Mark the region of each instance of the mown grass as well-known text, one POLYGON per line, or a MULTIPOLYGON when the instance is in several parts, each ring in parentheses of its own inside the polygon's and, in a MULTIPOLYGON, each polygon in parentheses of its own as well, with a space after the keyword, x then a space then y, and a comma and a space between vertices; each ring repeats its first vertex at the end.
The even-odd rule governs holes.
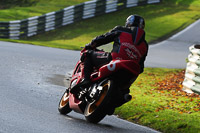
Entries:
MULTIPOLYGON (((200 0, 187 0, 189 1, 181 0, 163 0, 163 2, 159 4, 150 5, 135 7, 130 8, 104 15, 89 19, 74 23, 58 29, 28 38, 24 38, 20 40, 8 40, 12 41, 37 45, 60 48, 76 50, 80 50, 80 47, 85 45, 85 44, 90 42, 95 36, 102 34, 108 31, 117 25, 124 25, 126 17, 132 14, 139 14, 145 18, 146 22, 146 38, 148 42, 153 42, 162 40, 183 29, 187 26, 195 21, 200 18, 200 13, 199 15, 200 7, 200 0)), ((32 11, 26 11, 29 12, 34 12, 31 10, 35 10, 34 6, 33 8, 28 9, 32 11)), ((63 7, 58 7, 61 8, 63 7)))
POLYGON ((199 116, 200 118, 200 97, 197 95, 189 95, 182 91, 181 92, 182 87, 181 82, 184 76, 184 71, 180 69, 175 69, 153 68, 146 68, 145 71, 136 81, 131 87, 131 95, 134 97, 131 101, 116 109, 115 114, 124 119, 150 127, 163 132, 175 133, 178 132, 196 133, 200 132, 200 127, 199 125, 200 121, 199 116))
POLYGON ((6 21, 19 20, 24 19, 35 16, 39 16, 49 12, 61 10, 62 9, 69 6, 79 4, 83 2, 87 1, 89 0, 39 0, 35 5, 28 7, 16 7, 8 9, 0 10, 0 21, 6 21))

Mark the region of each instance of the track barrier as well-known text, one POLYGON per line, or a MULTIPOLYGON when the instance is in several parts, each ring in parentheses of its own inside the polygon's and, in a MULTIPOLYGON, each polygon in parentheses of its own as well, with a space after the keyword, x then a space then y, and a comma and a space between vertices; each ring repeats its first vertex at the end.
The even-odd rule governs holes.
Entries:
POLYGON ((159 3, 162 1, 160 0, 91 0, 93 1, 89 1, 76 5, 67 7, 61 10, 55 12, 51 12, 43 15, 41 16, 37 16, 26 19, 13 21, 5 22, 0 22, 0 38, 19 39, 23 37, 28 37, 48 31, 53 30, 59 27, 74 23, 75 22, 85 19, 112 12, 120 10, 126 8, 143 5, 150 4, 159 3))
POLYGON ((185 74, 185 78, 183 84, 183 90, 187 92, 192 93, 192 91, 196 93, 200 94, 200 44, 195 44, 197 45, 194 45, 190 47, 189 46, 190 53, 188 57, 188 61, 185 74))

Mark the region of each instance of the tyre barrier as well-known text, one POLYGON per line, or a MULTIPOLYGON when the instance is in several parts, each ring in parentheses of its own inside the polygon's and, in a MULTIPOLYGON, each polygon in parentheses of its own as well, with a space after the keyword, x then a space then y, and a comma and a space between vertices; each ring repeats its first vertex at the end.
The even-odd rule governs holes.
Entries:
POLYGON ((46 32, 47 31, 53 30, 62 26, 68 25, 81 20, 112 12, 120 10, 126 8, 137 6, 145 5, 150 4, 159 3, 163 0, 92 0, 76 5, 67 7, 59 11, 52 12, 39 16, 32 17, 25 19, 6 22, 0 22, 0 38, 19 39, 25 37, 29 37, 37 34, 46 32))
POLYGON ((188 61, 185 74, 185 78, 183 82, 183 90, 189 93, 193 93, 194 92, 200 94, 200 44, 195 44, 197 45, 194 45, 190 47, 189 46, 190 53, 188 57, 188 61))

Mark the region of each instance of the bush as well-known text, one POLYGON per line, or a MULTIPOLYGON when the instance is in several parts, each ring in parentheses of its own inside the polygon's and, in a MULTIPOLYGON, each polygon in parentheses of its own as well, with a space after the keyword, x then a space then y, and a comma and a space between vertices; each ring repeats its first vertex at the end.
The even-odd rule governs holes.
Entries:
POLYGON ((13 7, 18 6, 22 7, 25 6, 30 6, 35 4, 40 0, 0 0, 0 9, 4 9, 13 7))

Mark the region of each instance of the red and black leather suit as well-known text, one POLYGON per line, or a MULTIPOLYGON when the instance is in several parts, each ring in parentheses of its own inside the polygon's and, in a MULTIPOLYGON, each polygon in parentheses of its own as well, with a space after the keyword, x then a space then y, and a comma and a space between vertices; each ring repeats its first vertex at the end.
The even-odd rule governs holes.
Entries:
POLYGON ((113 59, 133 60, 137 62, 140 66, 141 68, 140 73, 142 73, 144 69, 144 62, 148 52, 148 45, 145 39, 145 32, 143 29, 136 27, 129 27, 129 28, 121 26, 116 26, 115 28, 103 35, 98 36, 94 39, 92 41, 89 46, 97 47, 114 41, 113 48, 111 52, 112 53, 103 52, 99 51, 91 51, 88 57, 90 61, 85 62, 85 66, 86 65, 90 68, 92 68, 88 66, 100 66, 109 62, 113 59))
MULTIPOLYGON (((93 39, 91 43, 86 45, 85 47, 88 51, 82 55, 81 60, 84 64, 84 80, 69 91, 74 94, 75 94, 79 91, 81 87, 79 86, 83 86, 88 87, 90 83, 90 75, 93 71, 93 67, 99 67, 110 62, 112 59, 133 60, 140 65, 141 69, 140 68, 140 73, 142 73, 144 69, 144 62, 147 55, 148 49, 148 45, 146 41, 145 40, 145 33, 143 29, 136 27, 129 27, 117 26, 109 32, 103 35, 98 36, 94 39, 93 39), (112 53, 107 52, 90 50, 89 49, 100 46, 114 41, 113 48, 111 52, 112 53)), ((128 84, 128 89, 130 85, 131 84, 128 84)), ((125 92, 128 93, 130 92, 125 92)))

